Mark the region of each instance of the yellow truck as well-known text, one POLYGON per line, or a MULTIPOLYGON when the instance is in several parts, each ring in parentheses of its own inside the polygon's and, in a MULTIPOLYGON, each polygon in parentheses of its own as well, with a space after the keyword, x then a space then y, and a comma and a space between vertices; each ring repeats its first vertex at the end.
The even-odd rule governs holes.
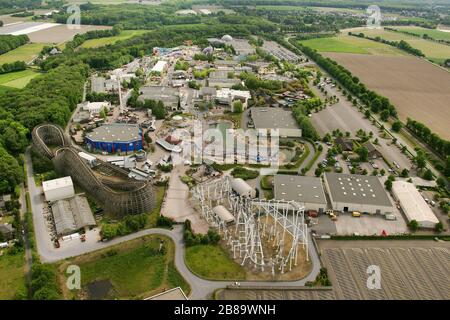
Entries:
POLYGON ((352 217, 360 217, 361 215, 361 213, 356 211, 355 211, 353 212, 352 213, 352 217))

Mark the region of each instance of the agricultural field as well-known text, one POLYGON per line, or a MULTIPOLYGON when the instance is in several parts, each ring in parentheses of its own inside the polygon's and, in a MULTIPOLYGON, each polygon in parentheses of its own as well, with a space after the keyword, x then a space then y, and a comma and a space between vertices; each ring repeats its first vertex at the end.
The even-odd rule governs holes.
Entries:
POLYGON ((39 75, 40 74, 36 71, 31 69, 15 72, 0 75, 0 84, 1 86, 10 87, 18 89, 21 89, 25 87, 31 80, 39 75))
POLYGON ((450 120, 450 110, 449 106, 450 96, 450 73, 422 59, 411 56, 386 56, 361 54, 327 53, 326 55, 348 69, 372 90, 390 99, 397 109, 401 120, 405 121, 408 116, 423 123, 443 138, 450 139, 450 132, 447 127, 450 120))
POLYGON ((94 48, 107 45, 116 43, 118 41, 126 40, 135 36, 141 35, 142 34, 149 31, 145 30, 124 30, 117 36, 103 38, 95 39, 88 40, 81 45, 82 48, 94 48))
POLYGON ((348 30, 356 33, 363 32, 366 36, 375 37, 379 36, 385 40, 394 41, 398 41, 403 40, 407 42, 414 48, 421 50, 429 60, 440 64, 447 59, 450 58, 450 46, 432 41, 416 37, 398 32, 389 31, 382 29, 355 28, 355 29, 348 30))
POLYGON ((58 25, 49 29, 33 32, 28 34, 31 42, 39 43, 54 44, 60 44, 72 40, 75 35, 85 33, 89 31, 95 30, 99 30, 112 29, 108 26, 99 26, 85 25, 81 25, 79 29, 69 29, 67 25, 58 25))
POLYGON ((28 63, 35 57, 39 54, 44 46, 44 44, 40 43, 30 43, 17 48, 8 52, 4 54, 0 55, 0 64, 11 63, 17 61, 23 61, 28 63))
POLYGON ((181 287, 185 293, 189 294, 190 288, 174 266, 174 244, 172 240, 160 235, 152 235, 133 240, 102 250, 76 257, 59 265, 60 284, 66 283, 65 272, 68 265, 75 264, 80 267, 82 275, 81 279, 82 291, 70 291, 62 284, 61 289, 65 298, 84 299, 142 299, 170 288, 181 287), (159 251, 161 241, 163 249, 159 251))
POLYGON ((19 253, 13 255, 3 252, 3 254, 0 258, 0 268, 1 272, 0 283, 0 300, 6 300, 15 299, 17 294, 20 292, 22 293, 26 293, 25 283, 24 268, 24 258, 23 254, 19 253))
POLYGON ((384 44, 369 40, 346 35, 348 34, 341 34, 335 37, 320 38, 300 41, 301 44, 315 49, 320 52, 330 52, 351 53, 375 55, 406 55, 401 50, 384 44))
POLYGON ((434 39, 439 40, 445 40, 450 41, 450 32, 441 31, 436 29, 429 29, 416 26, 403 26, 401 27, 392 27, 395 29, 402 31, 413 33, 417 35, 422 36, 426 34, 434 39))

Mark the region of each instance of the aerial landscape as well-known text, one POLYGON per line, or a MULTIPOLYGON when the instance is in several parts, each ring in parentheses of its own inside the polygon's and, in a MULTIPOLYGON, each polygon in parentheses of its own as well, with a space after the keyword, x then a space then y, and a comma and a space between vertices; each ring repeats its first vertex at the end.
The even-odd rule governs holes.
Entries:
MULTIPOLYGON (((450 300, 450 0, 0 0, 0 300, 139 300, 157 305, 156 300, 188 301, 203 300, 253 304, 258 301, 321 300, 450 300)), ((242 304, 240 309, 226 309, 227 315, 247 312, 242 304)), ((215 317, 215 311, 206 307, 201 317, 215 317)), ((271 314, 266 305, 259 305, 258 314, 271 314)), ((198 312, 194 307, 183 311, 186 316, 198 312)))

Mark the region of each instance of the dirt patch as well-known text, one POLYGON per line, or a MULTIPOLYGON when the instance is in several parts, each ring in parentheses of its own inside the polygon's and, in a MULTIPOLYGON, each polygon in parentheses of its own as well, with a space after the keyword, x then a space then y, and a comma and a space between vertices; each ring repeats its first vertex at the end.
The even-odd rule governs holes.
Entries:
POLYGON ((400 119, 406 121, 407 116, 423 123, 444 139, 450 140, 450 132, 447 127, 450 122, 450 73, 424 60, 410 56, 385 56, 339 53, 326 53, 324 55, 336 61, 348 69, 372 90, 388 98, 396 106, 400 119))
POLYGON ((112 29, 108 26, 98 26, 84 25, 80 26, 80 29, 69 29, 67 25, 60 25, 52 28, 47 29, 35 32, 28 34, 31 42, 40 43, 53 43, 57 44, 72 40, 76 34, 82 34, 94 30, 99 30, 112 29))

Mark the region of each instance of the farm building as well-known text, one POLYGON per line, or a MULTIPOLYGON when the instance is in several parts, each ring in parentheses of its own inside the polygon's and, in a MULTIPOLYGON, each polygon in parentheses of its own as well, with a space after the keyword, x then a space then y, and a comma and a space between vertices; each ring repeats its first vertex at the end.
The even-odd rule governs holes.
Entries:
POLYGON ((55 223, 57 235, 61 236, 68 235, 82 228, 96 225, 96 223, 88 202, 86 198, 78 195, 67 199, 58 200, 52 204, 52 211, 55 223))
POLYGON ((274 176, 273 187, 274 185, 274 198, 278 200, 294 201, 303 203, 306 210, 315 210, 321 213, 327 209, 327 203, 321 180, 320 178, 303 176, 278 174, 274 176))
POLYGON ((231 183, 232 189, 238 194, 243 197, 254 198, 256 197, 256 190, 249 186, 243 179, 239 178, 234 178, 231 183))
POLYGON ((55 201, 67 198, 74 196, 75 192, 72 180, 70 176, 66 176, 66 177, 45 181, 42 184, 45 197, 47 201, 55 201))
POLYGON ((218 205, 212 209, 213 211, 220 219, 222 221, 227 225, 234 223, 235 219, 233 215, 230 212, 230 211, 223 206, 222 205, 218 205))
POLYGON ((250 114, 256 129, 279 129, 279 137, 302 137, 302 132, 293 116, 291 111, 287 111, 279 108, 252 108, 250 114))
POLYGON ((330 197, 332 209, 344 212, 350 212, 355 211, 382 214, 391 213, 393 210, 393 206, 387 194, 378 178, 374 176, 357 175, 349 174, 341 174, 326 172, 324 175, 325 186, 326 190, 330 197))
POLYGON ((86 143, 89 149, 97 151, 112 153, 120 152, 122 153, 135 152, 142 149, 142 131, 138 125, 122 124, 113 124, 109 125, 102 125, 86 135, 86 143))
POLYGON ((402 209, 405 214, 408 221, 416 220, 421 228, 434 228, 439 221, 431 209, 413 184, 408 182, 402 181, 393 181, 392 191, 396 200, 398 200, 402 209))

